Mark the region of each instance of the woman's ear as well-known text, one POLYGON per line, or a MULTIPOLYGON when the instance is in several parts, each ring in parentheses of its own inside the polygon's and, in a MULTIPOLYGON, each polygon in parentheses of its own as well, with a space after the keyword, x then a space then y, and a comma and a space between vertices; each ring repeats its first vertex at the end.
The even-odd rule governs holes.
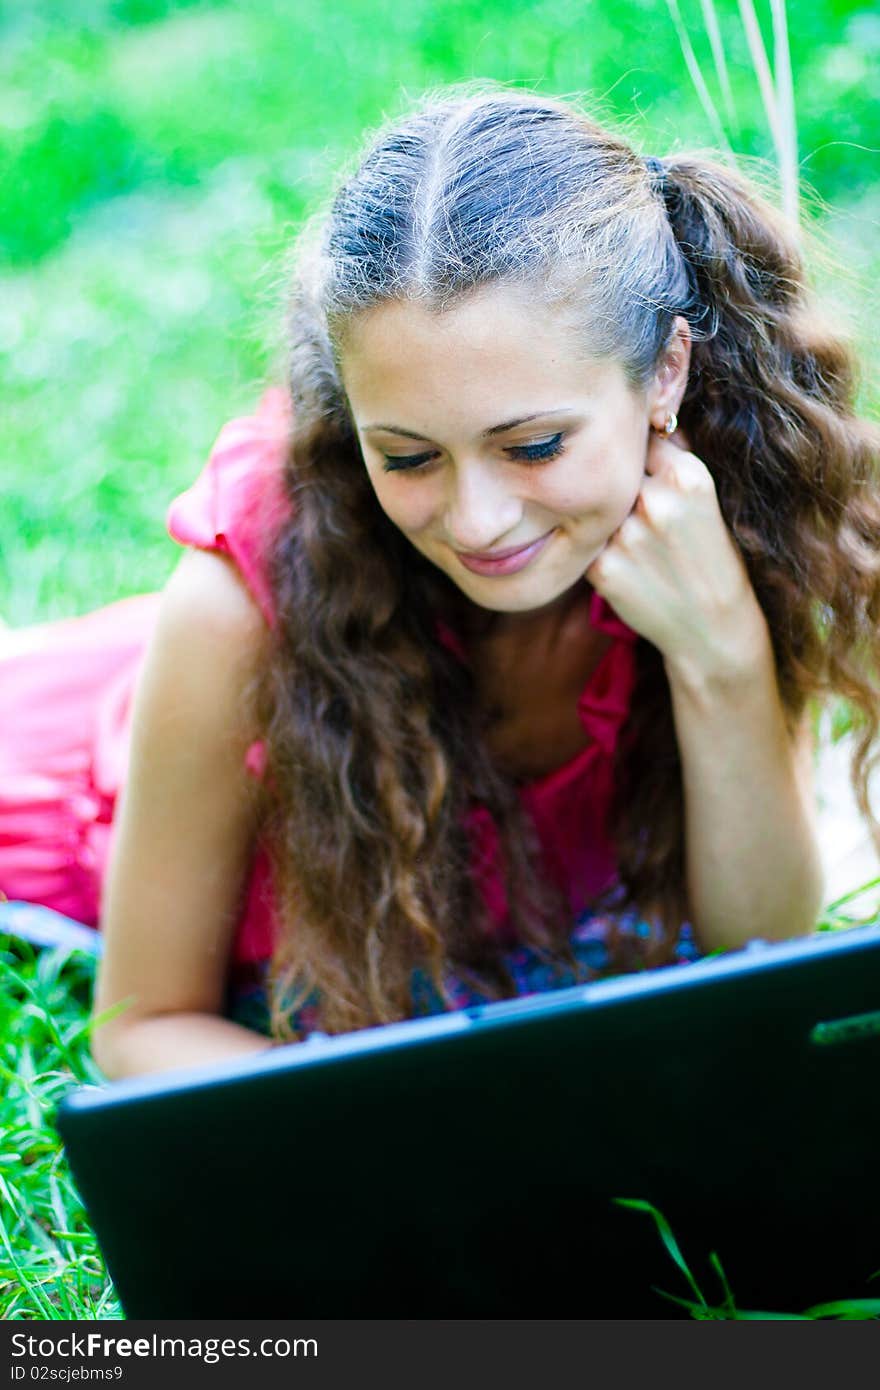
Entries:
POLYGON ((681 316, 676 316, 671 333, 658 362, 648 398, 650 424, 657 430, 662 430, 670 414, 677 414, 686 389, 690 364, 692 339, 688 321, 681 316))

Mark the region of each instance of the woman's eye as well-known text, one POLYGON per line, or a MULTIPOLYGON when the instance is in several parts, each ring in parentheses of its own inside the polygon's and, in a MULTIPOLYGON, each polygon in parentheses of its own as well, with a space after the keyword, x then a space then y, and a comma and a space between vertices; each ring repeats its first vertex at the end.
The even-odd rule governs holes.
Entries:
POLYGON ((562 451, 562 443, 563 435, 561 431, 548 440, 533 445, 513 447, 505 451, 517 458, 527 460, 545 460, 556 456, 562 451))
MULTIPOLYGON (((540 461, 556 457, 562 450, 563 433, 560 432, 549 439, 532 445, 522 446, 512 446, 504 451, 519 461, 540 461)), ((418 469, 435 457, 431 452, 417 455, 397 457, 386 456, 383 471, 394 471, 418 469)))
POLYGON ((414 469, 420 467, 434 456, 429 453, 419 455, 396 457, 384 456, 386 461, 382 471, 393 471, 414 469))

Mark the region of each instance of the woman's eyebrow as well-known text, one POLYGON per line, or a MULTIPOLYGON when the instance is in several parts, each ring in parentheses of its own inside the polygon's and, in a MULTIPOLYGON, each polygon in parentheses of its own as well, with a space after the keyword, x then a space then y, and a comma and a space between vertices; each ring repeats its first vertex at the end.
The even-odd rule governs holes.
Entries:
MULTIPOLYGON (((481 433, 481 438, 489 438, 505 432, 527 422, 547 416, 566 415, 575 413, 573 408, 554 408, 506 421, 488 428, 481 433)), ((390 424, 376 423, 362 427, 364 433, 383 431, 389 433, 418 440, 426 440, 427 436, 390 424)))

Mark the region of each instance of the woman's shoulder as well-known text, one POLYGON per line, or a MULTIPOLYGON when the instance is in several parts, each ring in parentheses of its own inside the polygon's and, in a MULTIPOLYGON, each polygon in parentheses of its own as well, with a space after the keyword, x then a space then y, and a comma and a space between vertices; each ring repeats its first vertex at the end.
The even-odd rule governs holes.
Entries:
POLYGON ((255 737, 260 727, 258 708, 260 677, 270 659, 271 628, 233 558, 224 552, 194 548, 185 552, 162 591, 156 638, 165 653, 165 664, 170 668, 186 668, 186 685, 190 706, 197 709, 201 700, 206 710, 221 702, 236 713, 229 723, 230 737, 242 736, 247 742, 244 761, 255 806, 260 797, 256 784, 261 782, 265 768, 265 743, 255 737))
POLYGON ((163 591, 165 607, 176 604, 189 615, 190 622, 220 640, 234 641, 238 651, 244 646, 258 648, 266 644, 269 630, 261 609, 233 558, 224 551, 192 547, 181 556, 163 591))
POLYGON ((188 667, 188 689, 195 700, 198 687, 203 687, 206 706, 226 692, 230 706, 235 706, 242 730, 250 735, 247 762, 260 755, 251 752, 259 722, 256 705, 259 677, 269 659, 271 629, 233 559, 222 552, 194 549, 185 552, 163 589, 157 626, 158 639, 168 647, 168 663, 188 667))
POLYGON ((265 390, 254 413, 233 418, 223 426, 205 464, 191 485, 171 502, 165 518, 169 535, 183 545, 218 553, 231 559, 268 625, 274 625, 274 605, 268 573, 268 561, 273 537, 292 511, 284 486, 284 465, 287 455, 292 417, 286 393, 278 387, 265 390))

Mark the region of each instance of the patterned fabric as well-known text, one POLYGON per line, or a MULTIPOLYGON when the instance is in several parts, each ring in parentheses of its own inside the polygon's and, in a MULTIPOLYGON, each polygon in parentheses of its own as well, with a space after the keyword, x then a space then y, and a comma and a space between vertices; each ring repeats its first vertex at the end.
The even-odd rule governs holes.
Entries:
MULTIPOLYGON (((562 969, 551 964, 532 948, 521 945, 501 953, 514 981, 517 998, 590 982, 606 976, 610 964, 606 940, 613 917, 586 913, 577 921, 569 939, 578 970, 577 977, 568 965, 562 969)), ((230 989, 226 1005, 227 1016, 261 1033, 270 1034, 269 1014, 265 977, 267 965, 263 964, 252 972, 251 977, 230 989)), ((422 1017, 487 1003, 485 997, 450 973, 444 978, 452 1000, 448 1009, 433 983, 423 971, 413 975, 413 1017, 422 1017)), ((630 948, 628 964, 639 969, 638 960, 651 935, 648 924, 631 915, 617 919, 620 933, 630 948)), ((291 1026, 302 1038, 327 1036, 318 1027, 317 996, 313 994, 300 1008, 289 1016, 291 1026)), ((689 923, 685 923, 679 934, 672 965, 685 965, 701 958, 689 923)))

